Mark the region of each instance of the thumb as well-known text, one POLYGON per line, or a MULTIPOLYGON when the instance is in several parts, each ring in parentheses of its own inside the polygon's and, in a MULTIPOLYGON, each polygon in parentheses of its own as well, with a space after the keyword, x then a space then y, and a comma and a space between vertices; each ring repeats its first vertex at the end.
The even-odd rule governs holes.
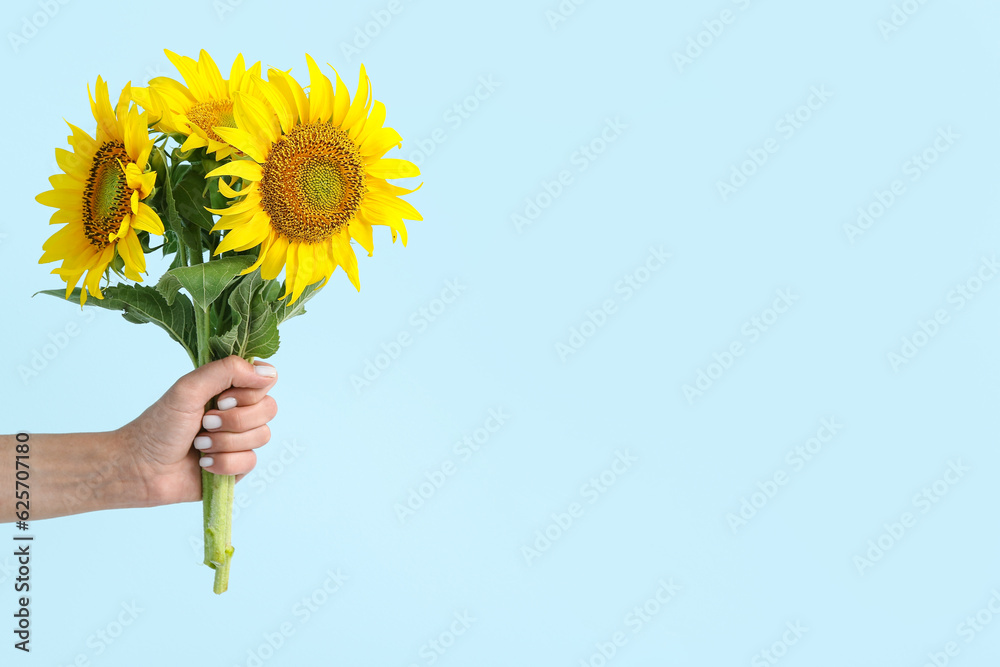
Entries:
POLYGON ((267 364, 254 365, 235 355, 205 365, 189 373, 178 380, 168 393, 168 401, 171 407, 182 412, 202 412, 207 402, 230 387, 269 390, 277 380, 276 368, 267 364))

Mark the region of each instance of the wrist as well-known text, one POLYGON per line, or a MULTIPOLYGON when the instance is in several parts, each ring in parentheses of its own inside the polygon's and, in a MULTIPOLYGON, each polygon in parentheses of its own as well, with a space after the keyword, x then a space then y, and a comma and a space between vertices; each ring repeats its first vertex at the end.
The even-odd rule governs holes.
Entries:
POLYGON ((136 454, 139 449, 137 439, 141 435, 130 423, 107 434, 107 451, 93 458, 96 464, 90 474, 95 480, 99 480, 107 504, 100 509, 149 507, 164 504, 157 501, 155 490, 150 482, 150 472, 136 454))
POLYGON ((79 448, 83 460, 78 461, 80 474, 74 475, 72 485, 66 496, 70 514, 108 509, 143 507, 148 506, 148 493, 137 465, 128 447, 128 437, 124 428, 102 433, 87 434, 84 447, 79 448))

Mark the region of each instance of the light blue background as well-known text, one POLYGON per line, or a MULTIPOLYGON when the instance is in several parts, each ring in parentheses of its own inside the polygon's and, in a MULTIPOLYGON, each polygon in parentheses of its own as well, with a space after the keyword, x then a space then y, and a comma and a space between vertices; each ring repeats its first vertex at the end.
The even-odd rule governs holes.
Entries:
MULTIPOLYGON (((546 15, 559 1, 489 3, 408 1, 358 55, 341 51, 387 3, 216 2, 94 3, 72 0, 18 47, 3 39, 4 214, 0 223, 0 277, 8 303, 0 338, 7 353, 0 432, 113 430, 139 413, 189 368, 185 354, 158 329, 128 325, 106 310, 87 322, 72 305, 29 295, 60 284, 37 262, 49 212, 32 200, 55 170, 53 147, 65 146, 66 120, 91 127, 85 86, 101 73, 116 88, 173 72, 162 47, 192 56, 206 47, 225 71, 235 55, 304 72, 304 51, 339 68, 352 90, 362 60, 409 156, 440 129, 436 151, 421 161, 425 187, 411 198, 426 220, 411 224, 407 249, 378 234, 374 258, 360 257, 362 292, 357 295, 341 273, 282 334, 274 439, 243 483, 230 592, 217 598, 196 546, 202 511, 198 504, 67 517, 35 524, 34 652, 25 657, 4 642, 1 663, 123 665, 334 665, 430 665, 431 645, 465 611, 476 620, 433 665, 603 665, 598 646, 625 634, 609 665, 766 665, 762 650, 784 653, 780 665, 923 665, 954 641, 952 665, 994 665, 1000 650, 1000 618, 971 634, 961 626, 1000 590, 996 383, 1000 280, 987 281, 961 310, 950 295, 998 251, 998 5, 984 0, 929 1, 888 37, 877 26, 893 13, 893 2, 714 1, 651 3, 588 0, 553 28, 546 15), (897 178, 907 189, 874 225, 851 243, 843 228, 897 178), (725 202, 716 184, 772 137, 780 148, 725 202), (404 523, 393 508, 449 460, 458 470, 404 523), (888 356, 941 308, 949 319, 908 363, 894 370, 888 356), (530 565, 521 550, 575 501, 584 513, 530 565), (403 331, 413 342, 360 393, 351 380, 403 331), (510 418, 468 462, 452 449, 500 407, 510 418), (682 391, 733 342, 745 350, 695 401, 682 391), (36 377, 23 379, 19 369, 71 322, 81 329, 36 377), (562 360, 557 349, 609 298, 617 308, 579 350, 562 360), (904 165, 949 127, 960 138, 913 182, 904 165), (825 417, 844 426, 800 471, 785 456, 815 435, 825 417), (674 58, 727 8, 734 20, 681 72, 674 58), (778 473, 788 481, 736 532, 727 517, 778 473), (777 289, 796 295, 794 305, 754 341, 740 330, 773 303, 777 289), (619 450, 638 458, 592 505, 581 487, 611 465, 619 450), (526 228, 511 222, 564 169, 573 180, 526 228), (775 124, 806 102, 814 85, 833 94, 790 139, 775 124), (646 263, 651 245, 672 255, 629 300, 615 285, 646 263), (916 520, 870 568, 855 561, 906 511, 916 520), (968 469, 925 514, 913 501, 957 460, 968 469), (680 589, 636 634, 626 615, 658 593, 661 579, 680 589), (449 280, 467 288, 423 331, 410 316, 439 296, 449 280), (600 135, 609 118, 626 127, 583 172, 576 152, 600 135), (475 93, 481 76, 500 84, 458 125, 446 113, 475 93), (123 603, 143 610, 109 645, 96 638, 99 631, 115 633, 123 603), (330 570, 349 577, 337 593, 322 592, 330 570), (265 639, 287 623, 294 632, 271 651, 265 639), (306 619, 301 599, 324 600, 306 619)), ((3 33, 20 33, 42 5, 20 0, 3 5, 3 33)), ((14 609, 8 558, 0 561, 0 611, 14 609)))

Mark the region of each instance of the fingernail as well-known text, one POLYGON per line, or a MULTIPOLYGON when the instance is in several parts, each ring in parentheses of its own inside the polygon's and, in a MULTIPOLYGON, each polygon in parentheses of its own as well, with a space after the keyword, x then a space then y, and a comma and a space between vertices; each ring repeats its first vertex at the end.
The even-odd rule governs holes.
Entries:
POLYGON ((219 410, 228 410, 234 408, 237 404, 237 400, 233 397, 225 397, 227 398, 220 399, 217 404, 219 410))
POLYGON ((220 416, 216 415, 206 415, 203 419, 203 428, 210 430, 220 428, 222 425, 222 420, 220 416))
POLYGON ((277 373, 276 368, 269 366, 257 365, 259 366, 255 366, 255 372, 259 375, 265 377, 276 377, 277 373))
POLYGON ((214 458, 206 456, 201 458, 199 462, 201 467, 206 468, 212 466, 214 463, 214 458))
POLYGON ((193 444, 196 449, 201 450, 208 449, 212 444, 211 438, 204 436, 199 436, 194 439, 193 444))

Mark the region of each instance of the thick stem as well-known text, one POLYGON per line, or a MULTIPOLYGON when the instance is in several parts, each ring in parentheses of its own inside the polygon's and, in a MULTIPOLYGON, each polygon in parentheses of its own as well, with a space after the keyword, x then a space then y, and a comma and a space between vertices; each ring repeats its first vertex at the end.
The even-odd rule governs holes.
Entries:
POLYGON ((204 552, 204 564, 212 568, 211 562, 213 550, 213 542, 209 537, 208 531, 211 515, 210 510, 214 488, 212 482, 212 473, 202 468, 201 472, 203 503, 203 530, 204 552))
POLYGON ((231 559, 234 549, 230 544, 235 477, 231 475, 215 475, 210 473, 212 490, 209 506, 209 520, 206 529, 206 544, 211 543, 211 550, 206 553, 210 566, 216 571, 213 591, 219 595, 227 590, 231 559))
MULTIPOLYGON (((218 595, 227 591, 231 560, 234 549, 231 544, 232 515, 234 496, 235 476, 215 474, 202 469, 203 514, 205 557, 205 564, 215 570, 214 591, 218 595)), ((195 318, 197 341, 197 363, 199 367, 211 361, 211 351, 209 343, 211 335, 211 308, 202 309, 195 306, 195 318)), ((203 252, 192 249, 189 256, 191 265, 204 263, 203 252)), ((214 399, 207 408, 211 409, 214 399)))

